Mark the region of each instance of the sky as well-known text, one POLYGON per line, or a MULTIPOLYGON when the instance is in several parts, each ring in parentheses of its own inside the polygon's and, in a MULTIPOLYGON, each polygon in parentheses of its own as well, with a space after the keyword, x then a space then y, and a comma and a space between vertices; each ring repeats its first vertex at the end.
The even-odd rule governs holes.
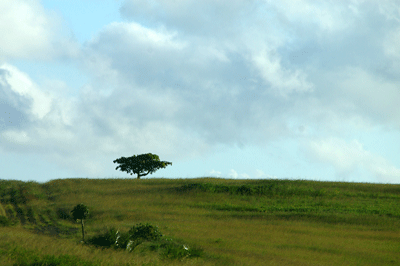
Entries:
POLYGON ((179 178, 212 177, 243 179, 296 179, 349 182, 400 183, 400 0, 369 1, 365 0, 316 1, 312 0, 203 0, 0 0, 0 179, 30 180, 41 182, 63 178, 129 178, 136 177, 115 169, 114 159, 151 152, 173 165, 145 177, 179 178))

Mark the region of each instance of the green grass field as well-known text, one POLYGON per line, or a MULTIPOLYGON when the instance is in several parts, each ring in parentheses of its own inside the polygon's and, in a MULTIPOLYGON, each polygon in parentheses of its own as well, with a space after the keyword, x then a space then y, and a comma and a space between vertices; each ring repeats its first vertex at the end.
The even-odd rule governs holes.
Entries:
POLYGON ((209 178, 187 179, 91 179, 78 178, 54 180, 43 184, 9 180, 0 180, 0 265, 375 265, 400 265, 400 185, 303 181, 299 180, 236 180, 209 178), (157 227, 163 235, 161 240, 140 242, 131 252, 125 249, 100 247, 90 244, 88 240, 112 230, 126 232, 139 223, 148 223, 157 227), (80 223, 70 218, 70 212, 79 202, 89 207, 89 215, 85 221, 85 243, 80 242, 82 237, 80 223))

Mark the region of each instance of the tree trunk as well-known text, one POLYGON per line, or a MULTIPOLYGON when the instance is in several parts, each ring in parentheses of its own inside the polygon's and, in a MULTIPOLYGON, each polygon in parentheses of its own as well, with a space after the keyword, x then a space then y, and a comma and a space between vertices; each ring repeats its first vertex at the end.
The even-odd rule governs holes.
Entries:
POLYGON ((83 219, 81 219, 82 231, 82 240, 84 243, 84 224, 83 219))

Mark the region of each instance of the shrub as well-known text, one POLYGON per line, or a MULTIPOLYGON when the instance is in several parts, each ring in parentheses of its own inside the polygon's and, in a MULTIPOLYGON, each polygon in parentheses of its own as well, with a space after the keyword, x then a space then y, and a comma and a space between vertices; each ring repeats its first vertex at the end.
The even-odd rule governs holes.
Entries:
POLYGON ((71 211, 67 208, 63 207, 59 208, 58 208, 56 212, 58 218, 66 220, 71 219, 70 212, 71 211))
POLYGON ((102 233, 96 236, 95 236, 88 240, 88 243, 96 246, 103 247, 107 247, 107 248, 112 246, 115 245, 116 242, 118 237, 118 230, 117 230, 113 227, 109 228, 104 229, 102 233))
POLYGON ((130 241, 130 237, 129 233, 125 233, 117 231, 118 234, 116 239, 115 246, 117 248, 127 249, 127 247, 130 241))
POLYGON ((163 256, 170 259, 180 259, 186 257, 188 257, 190 254, 189 248, 185 245, 182 245, 172 241, 168 241, 162 246, 164 249, 163 256))
POLYGON ((0 216, 0 226, 9 226, 11 224, 9 220, 8 221, 7 217, 3 216, 0 216))
POLYGON ((146 224, 142 224, 140 223, 130 229, 128 233, 130 235, 130 239, 134 241, 137 240, 145 241, 143 240, 152 241, 156 241, 161 239, 162 235, 157 226, 153 226, 147 223, 146 224))
POLYGON ((212 184, 204 183, 189 183, 191 184, 186 184, 177 189, 178 191, 185 192, 195 190, 195 191, 197 190, 207 192, 207 191, 214 192, 213 189, 214 186, 212 184))
POLYGON ((26 214, 29 222, 32 223, 36 224, 35 213, 35 212, 31 206, 30 205, 27 209, 27 213, 26 214))
POLYGON ((238 187, 237 192, 238 194, 245 195, 252 195, 253 193, 253 191, 251 187, 246 185, 241 185, 243 186, 238 187))
POLYGON ((116 230, 114 226, 109 228, 105 228, 102 233, 96 236, 95 236, 88 240, 88 244, 91 244, 99 247, 103 247, 110 248, 110 247, 126 249, 129 242, 129 237, 130 237, 128 233, 121 233, 117 228, 116 230))

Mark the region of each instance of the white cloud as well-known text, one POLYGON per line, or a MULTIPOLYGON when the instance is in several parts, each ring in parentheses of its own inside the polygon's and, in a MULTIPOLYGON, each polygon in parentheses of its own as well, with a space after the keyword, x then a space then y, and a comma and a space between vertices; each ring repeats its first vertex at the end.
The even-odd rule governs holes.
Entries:
POLYGON ((271 7, 275 7, 277 11, 281 16, 281 20, 285 19, 286 20, 281 22, 289 22, 293 25, 297 24, 306 25, 311 28, 319 30, 326 33, 329 32, 333 33, 345 30, 349 27, 354 26, 354 20, 359 16, 362 11, 364 0, 360 1, 356 0, 352 1, 318 2, 311 0, 301 0, 295 1, 291 0, 277 1, 267 0, 271 7))
POLYGON ((379 6, 379 12, 384 15, 389 20, 395 20, 396 22, 400 22, 400 8, 399 4, 395 1, 381 1, 377 2, 379 6))
POLYGON ((85 64, 98 79, 106 81, 114 86, 118 83, 121 85, 127 83, 141 85, 145 84, 149 85, 154 82, 160 79, 155 77, 160 75, 165 82, 166 65, 170 68, 169 72, 176 74, 177 68, 188 59, 184 60, 183 55, 185 54, 180 53, 186 46, 185 42, 178 40, 175 32, 170 32, 161 27, 157 29, 152 29, 146 28, 134 22, 130 23, 113 23, 104 28, 97 36, 90 41, 84 50, 85 52, 84 60, 85 64))
MULTIPOLYGON (((139 45, 143 47, 147 47, 149 54, 154 50, 163 49, 170 49, 174 50, 177 49, 181 49, 185 47, 185 43, 180 42, 176 42, 175 38, 177 34, 176 32, 170 32, 166 31, 164 27, 160 27, 159 29, 155 30, 145 27, 139 24, 134 22, 126 23, 118 22, 114 22, 104 28, 103 32, 114 36, 118 38, 124 42, 120 45, 126 49, 126 44, 135 45, 139 45)), ((97 42, 100 40, 92 40, 97 42)))
POLYGON ((240 174, 240 175, 233 169, 232 168, 229 172, 228 177, 234 179, 242 178, 247 179, 251 178, 250 177, 248 174, 244 173, 240 174))
POLYGON ((255 177, 258 178, 265 178, 266 176, 266 175, 262 170, 258 169, 256 169, 255 173, 255 177))
POLYGON ((234 170, 232 168, 229 172, 228 176, 231 178, 234 178, 235 179, 239 177, 238 173, 234 170))
POLYGON ((306 74, 298 69, 293 72, 283 69, 281 64, 279 58, 271 58, 271 55, 264 50, 253 56, 253 61, 255 65, 258 69, 262 78, 267 82, 271 84, 273 90, 279 95, 286 96, 292 92, 312 92, 313 85, 306 80, 306 74))
POLYGON ((217 35, 222 38, 234 34, 234 30, 239 26, 243 18, 248 18, 254 10, 251 3, 246 3, 242 1, 219 1, 205 0, 200 2, 191 0, 187 1, 172 1, 158 0, 154 1, 138 0, 126 0, 120 10, 123 15, 148 26, 160 25, 164 25, 170 28, 178 29, 186 34, 191 34, 194 32, 199 35, 217 35))
POLYGON ((311 156, 312 156, 319 161, 333 165, 339 174, 348 174, 357 172, 360 168, 366 170, 370 173, 373 174, 376 181, 392 183, 400 181, 400 170, 391 164, 384 158, 380 156, 372 154, 372 153, 364 149, 362 144, 358 140, 353 140, 349 143, 342 139, 332 137, 332 138, 321 139, 312 141, 309 144, 308 150, 311 156))
POLYGON ((393 80, 389 80, 383 77, 359 68, 352 68, 348 67, 341 71, 336 78, 338 84, 335 84, 346 100, 350 102, 358 109, 357 111, 374 120, 379 123, 383 123, 394 124, 400 127, 400 112, 398 112, 397 104, 400 102, 400 94, 399 90, 400 82, 393 80))
POLYGON ((75 134, 71 132, 71 127, 78 126, 76 114, 76 100, 68 98, 60 98, 59 94, 50 89, 46 91, 32 80, 28 75, 12 65, 6 64, 0 65, 0 94, 2 101, 0 101, 0 110, 6 110, 10 117, 10 122, 4 127, 0 127, 1 136, 4 140, 1 145, 5 150, 14 151, 25 152, 34 150, 39 153, 65 153, 68 149, 71 153, 74 146, 71 142, 74 138, 75 134))
POLYGON ((265 172, 259 169, 256 169, 255 174, 255 178, 258 179, 267 179, 265 178, 272 179, 278 179, 277 176, 274 176, 263 173, 265 172))
POLYGON ((36 84, 24 73, 20 71, 15 67, 8 64, 4 64, 0 66, 0 88, 3 95, 3 99, 13 104, 15 108, 20 109, 24 109, 29 108, 29 114, 36 118, 41 119, 49 112, 51 108, 52 100, 50 96, 40 90, 36 84), (24 99, 29 102, 29 106, 23 106, 18 103, 20 99, 24 99))
POLYGON ((38 0, 6 0, 0 2, 0 48, 0 59, 18 58, 29 59, 49 59, 55 56, 75 56, 77 53, 77 46, 68 38, 61 35, 60 28, 62 24, 60 19, 56 16, 45 11, 38 0))
POLYGON ((229 177, 235 179, 239 177, 238 173, 233 169, 231 169, 228 175, 229 177))
POLYGON ((5 64, 0 67, 0 108, 10 114, 11 118, 7 119, 7 127, 0 123, 1 148, 8 151, 21 152, 35 151, 68 168, 93 174, 94 169, 103 169, 105 163, 112 158, 122 154, 129 155, 133 152, 139 154, 151 151, 161 156, 177 158, 182 157, 187 158, 208 150, 209 146, 194 136, 188 134, 168 121, 167 117, 173 115, 179 105, 174 103, 173 99, 168 99, 167 95, 147 94, 143 91, 132 91, 132 94, 116 94, 104 96, 92 89, 82 93, 80 99, 71 98, 51 89, 47 91, 33 82, 30 77, 13 66, 5 64), (125 101, 130 97, 134 100, 133 105, 131 101, 125 101), (103 153, 104 157, 98 155, 103 153))
POLYGON ((367 160, 371 157, 370 153, 364 150, 362 144, 355 140, 350 143, 348 143, 342 139, 332 138, 316 141, 310 142, 310 148, 313 153, 318 156, 319 160, 331 163, 340 171, 345 171, 345 172, 353 170, 359 163, 367 160))
MULTIPOLYGON (((369 46, 372 30, 360 31, 354 24, 368 30, 369 8, 359 2, 351 1, 351 8, 343 3, 316 4, 309 1, 277 3, 267 2, 264 6, 257 3, 244 4, 221 1, 208 7, 204 2, 188 1, 176 8, 177 1, 126 1, 121 10, 133 22, 111 23, 86 45, 84 59, 96 80, 82 96, 86 105, 79 108, 85 115, 88 130, 96 135, 109 134, 136 144, 127 146, 140 150, 149 145, 166 152, 177 146, 182 150, 193 143, 198 148, 209 145, 204 151, 216 144, 259 143, 289 136, 300 136, 290 125, 291 121, 299 121, 300 126, 311 130, 300 137, 314 137, 322 133, 330 135, 340 135, 343 130, 372 126, 376 123, 371 120, 377 110, 393 116, 399 112, 392 112, 397 98, 395 82, 382 80, 368 67, 374 58, 364 54, 372 54, 376 46, 369 46), (249 10, 256 10, 266 16, 247 16, 249 10), (101 97, 98 92, 106 88, 112 88, 107 95, 101 97), (204 8, 217 9, 221 12, 198 12, 204 8), (373 88, 383 87, 381 95, 373 88), (273 10, 283 16, 272 16, 273 10), (387 105, 383 105, 386 100, 392 101, 387 105), (227 32, 218 36, 222 30, 227 32), (244 6, 243 13, 239 10, 244 6)), ((377 24, 377 36, 382 35, 384 24, 377 24)), ((124 147, 125 143, 111 137, 117 147, 124 147)), ((229 172, 233 176, 240 176, 235 172, 229 172)))
POLYGON ((250 177, 248 174, 244 173, 243 174, 242 172, 241 177, 245 179, 249 179, 250 177))
POLYGON ((385 37, 384 44, 384 51, 387 57, 390 58, 394 57, 397 61, 399 57, 400 59, 400 48, 398 44, 400 43, 400 27, 396 28, 396 29, 389 31, 385 37))
POLYGON ((219 171, 217 171, 213 169, 213 170, 210 171, 209 175, 212 177, 221 177, 222 173, 219 171))
POLYGON ((30 139, 26 132, 25 131, 7 130, 2 133, 4 139, 7 141, 16 145, 24 145, 29 144, 30 139))
MULTIPOLYGON (((153 110, 160 110, 161 118, 170 113, 170 122, 197 134, 216 139, 216 134, 207 131, 220 131, 218 138, 228 140, 226 132, 231 132, 227 134, 237 134, 230 129, 235 126, 237 118, 252 123, 251 119, 237 116, 236 111, 239 105, 249 109, 245 102, 239 102, 239 95, 248 93, 232 80, 232 74, 242 72, 243 62, 239 65, 227 64, 230 60, 227 55, 227 51, 222 48, 217 49, 212 45, 181 40, 180 36, 162 29, 155 30, 142 27, 135 23, 117 23, 108 27, 95 38, 89 45, 87 49, 87 62, 91 62, 92 58, 96 58, 95 63, 89 63, 93 73, 103 73, 99 79, 107 79, 112 84, 107 84, 108 87, 114 87, 114 94, 110 96, 109 101, 116 101, 115 106, 127 105, 132 106, 141 106, 145 103, 144 109, 149 109, 150 112, 144 112, 147 121, 149 115, 158 113, 153 110)), ((105 85, 98 83, 95 89, 101 89, 105 85)), ((139 118, 143 115, 138 113, 139 118)))

